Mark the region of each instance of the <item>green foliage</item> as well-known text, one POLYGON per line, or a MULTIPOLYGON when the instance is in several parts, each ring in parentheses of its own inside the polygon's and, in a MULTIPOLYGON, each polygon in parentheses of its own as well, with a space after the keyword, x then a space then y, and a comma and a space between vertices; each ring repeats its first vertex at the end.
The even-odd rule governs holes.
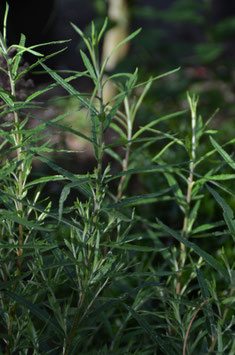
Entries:
MULTIPOLYGON (((20 44, 7 47, 6 27, 8 7, 7 6, 0 51, 5 66, 1 68, 10 84, 10 90, 1 87, 0 94, 2 100, 0 133, 1 139, 0 225, 1 241, 0 245, 1 277, 0 293, 1 329, 0 352, 5 354, 139 354, 234 353, 234 343, 232 335, 235 279, 234 260, 234 246, 235 230, 233 213, 230 203, 234 197, 230 182, 234 180, 234 158, 226 151, 235 141, 231 140, 222 146, 211 136, 214 132, 198 113, 198 96, 187 94, 189 109, 156 117, 138 127, 136 123, 144 101, 154 81, 178 71, 177 69, 140 83, 137 69, 133 74, 121 73, 105 78, 105 66, 113 53, 100 63, 99 44, 107 26, 106 20, 99 33, 92 22, 90 35, 86 36, 76 25, 71 24, 88 48, 81 53, 86 72, 75 72, 65 79, 43 62, 51 56, 43 56, 36 50, 40 45, 27 48, 25 36, 21 36, 20 44), (78 100, 74 114, 79 121, 80 109, 90 123, 90 132, 84 133, 63 123, 67 114, 59 115, 50 120, 37 118, 41 123, 29 126, 34 117, 30 109, 40 107, 35 98, 59 85, 66 90, 69 99, 78 100), (77 174, 60 166, 54 158, 61 151, 52 145, 50 127, 72 134, 92 144, 95 161, 94 171, 77 174), (55 83, 28 95, 24 101, 18 99, 16 84, 27 72, 39 65, 54 79, 55 83), (93 82, 93 92, 89 94, 79 92, 72 84, 73 79, 84 75, 93 82), (108 103, 103 102, 103 89, 108 80, 114 80, 119 88, 118 94, 108 103), (186 137, 180 130, 173 132, 166 129, 168 122, 184 120, 186 116, 190 132, 186 137), (29 52, 39 58, 22 73, 20 66, 24 52, 29 52), (51 199, 46 186, 56 182, 62 186, 56 202, 51 199), (33 161, 38 161, 52 170, 51 175, 35 174, 33 161), (214 216, 205 213, 205 200, 212 201, 214 216), (104 132, 115 132, 114 142, 105 143, 104 132), (105 164, 105 153, 112 157, 112 164, 105 164), (207 150, 200 148, 204 141, 208 141, 207 150)), ((140 32, 136 31, 117 46, 115 50, 140 32)), ((184 18, 191 16, 189 9, 184 18)))

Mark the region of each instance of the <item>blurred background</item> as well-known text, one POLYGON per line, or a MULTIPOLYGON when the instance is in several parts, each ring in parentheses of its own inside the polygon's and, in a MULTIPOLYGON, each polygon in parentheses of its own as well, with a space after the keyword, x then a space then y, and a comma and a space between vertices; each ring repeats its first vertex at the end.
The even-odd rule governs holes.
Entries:
MULTIPOLYGON (((234 91, 235 72, 233 67, 235 52, 234 48, 235 30, 235 2, 227 0, 88 0, 42 0, 36 4, 29 0, 8 0, 10 8, 8 23, 8 44, 18 42, 21 31, 27 36, 27 46, 53 40, 72 39, 67 45, 68 49, 50 61, 50 65, 55 69, 83 70, 79 52, 79 39, 69 22, 73 22, 85 32, 92 19, 100 26, 107 15, 110 19, 109 26, 116 30, 106 37, 103 44, 103 56, 117 42, 138 28, 142 28, 140 35, 131 42, 108 69, 110 71, 128 71, 133 72, 138 66, 141 80, 181 66, 181 71, 169 78, 156 83, 149 96, 149 101, 159 102, 158 109, 164 108, 169 112, 171 105, 176 106, 184 105, 186 89, 201 95, 201 105, 206 113, 219 107, 220 111, 215 119, 224 125, 231 124, 235 108, 234 91)), ((4 1, 1 1, 1 20, 5 9, 4 1)), ((80 80, 78 84, 87 89, 87 82, 80 80)), ((45 47, 45 54, 56 49, 45 47)), ((35 81, 39 81, 44 79, 35 76, 35 81)), ((33 60, 28 56, 27 61, 33 60)))
MULTIPOLYGON (((235 80, 234 60, 235 56, 235 2, 227 0, 66 0, 42 0, 36 3, 30 0, 8 0, 10 8, 8 19, 8 44, 18 43, 21 31, 26 35, 28 46, 54 40, 72 39, 67 44, 42 47, 41 51, 47 54, 67 46, 67 50, 50 60, 48 65, 56 70, 84 70, 79 51, 83 46, 79 37, 70 24, 71 21, 87 33, 92 19, 101 28, 105 17, 109 16, 109 31, 105 36, 100 49, 101 59, 110 52, 113 46, 138 28, 142 28, 141 33, 119 51, 106 69, 109 74, 117 72, 132 72, 139 67, 139 80, 144 81, 151 76, 156 76, 181 66, 178 72, 154 83, 140 111, 137 124, 141 125, 163 115, 187 108, 186 91, 200 95, 199 111, 205 121, 219 108, 211 125, 220 132, 218 140, 222 143, 234 137, 235 125, 234 117, 235 109, 235 96, 234 92, 235 80)), ((73 160, 79 158, 81 170, 87 170, 92 164, 93 154, 90 148, 67 133, 54 137, 55 144, 71 149, 82 150, 82 154, 71 156, 71 160, 60 158, 63 165, 70 164, 73 169, 73 160)), ((48 109, 39 113, 49 119, 57 114, 76 108, 78 102, 72 98, 59 100, 54 97, 66 94, 61 88, 40 97, 41 101, 49 101, 48 109)), ((161 129, 186 134, 190 128, 189 117, 184 119, 174 120, 162 124, 161 129)), ((81 113, 78 120, 77 113, 66 119, 69 125, 86 133, 88 129, 86 120, 81 113)), ((91 91, 93 86, 89 80, 80 78, 74 85, 82 92, 91 91)), ((51 78, 47 76, 31 75, 35 86, 45 86, 51 78)), ((5 9, 4 0, 0 6, 2 23, 5 9)), ((28 56, 24 59, 29 63, 36 58, 28 56)), ((170 159, 175 160, 174 151, 170 159)))

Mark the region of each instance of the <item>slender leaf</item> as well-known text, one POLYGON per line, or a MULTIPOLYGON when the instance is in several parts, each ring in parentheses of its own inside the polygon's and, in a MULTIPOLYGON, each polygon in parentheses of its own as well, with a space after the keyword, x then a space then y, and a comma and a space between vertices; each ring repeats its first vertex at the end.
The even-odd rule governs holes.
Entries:
POLYGON ((61 221, 63 210, 64 203, 69 195, 70 193, 71 188, 76 187, 78 186, 79 182, 79 181, 71 183, 70 183, 66 185, 65 186, 62 190, 59 201, 59 206, 58 215, 59 215, 58 224, 61 221))
POLYGON ((168 248, 151 247, 138 245, 134 245, 123 243, 118 244, 116 243, 108 242, 110 243, 101 243, 100 245, 108 247, 112 249, 116 249, 132 251, 145 252, 158 252, 166 249, 168 248))
POLYGON ((89 59, 85 53, 81 50, 80 51, 81 55, 83 60, 83 62, 89 73, 91 77, 94 81, 95 83, 97 79, 97 77, 95 73, 94 69, 89 59))
POLYGON ((232 168, 233 169, 235 170, 235 162, 232 158, 212 137, 210 137, 210 140, 212 144, 214 147, 223 158, 232 168))
POLYGON ((7 22, 9 10, 9 6, 7 2, 6 1, 6 6, 4 15, 3 26, 3 37, 5 44, 7 40, 7 22))
MULTIPOLYGON (((0 286, 0 290, 5 290, 13 288, 11 287, 17 284, 16 283, 23 280, 31 274, 31 271, 27 271, 29 272, 24 272, 24 274, 19 276, 14 277, 14 279, 7 281, 1 283, 0 286)), ((0 247, 1 249, 1 245, 0 247)))
POLYGON ((137 30, 133 33, 127 37, 116 46, 115 47, 107 57, 104 62, 101 69, 101 77, 109 60, 116 51, 123 45, 127 42, 134 38, 136 36, 140 33, 141 29, 139 29, 137 30))
POLYGON ((235 353, 235 340, 234 338, 229 354, 227 355, 234 355, 235 353))
POLYGON ((45 176, 41 178, 33 180, 34 181, 31 181, 25 185, 25 188, 27 188, 33 185, 38 184, 42 184, 47 182, 56 181, 61 181, 65 179, 66 178, 62 175, 54 175, 50 176, 45 176))
POLYGON ((8 291, 4 291, 6 295, 14 300, 22 306, 25 307, 31 312, 39 319, 45 323, 46 325, 48 324, 52 326, 56 331, 58 335, 64 337, 64 333, 63 331, 57 322, 53 319, 52 319, 46 310, 32 303, 24 297, 16 293, 8 291))
POLYGON ((148 335, 154 342, 154 343, 158 345, 164 353, 170 354, 174 354, 171 349, 165 341, 164 342, 161 336, 157 336, 157 334, 149 323, 133 309, 133 308, 126 305, 125 306, 132 315, 134 317, 141 327, 148 335))
POLYGON ((69 84, 66 81, 66 80, 61 77, 54 71, 49 68, 43 63, 41 61, 41 66, 50 74, 52 78, 66 90, 69 94, 73 95, 78 98, 78 99, 87 109, 95 114, 97 114, 97 111, 93 104, 89 101, 83 96, 75 89, 69 84))
POLYGON ((172 229, 164 224, 158 219, 157 220, 157 221, 162 229, 176 239, 181 243, 185 245, 186 247, 191 248, 200 256, 210 265, 216 270, 220 273, 228 280, 230 279, 227 271, 214 257, 203 250, 197 245, 194 243, 182 237, 182 236, 172 229))
POLYGON ((139 173, 156 172, 160 172, 158 171, 165 172, 167 168, 180 167, 178 166, 182 164, 164 164, 166 165, 150 166, 143 168, 128 169, 128 170, 118 173, 106 178, 106 182, 108 182, 121 177, 122 176, 135 174, 139 173))
POLYGON ((55 52, 43 57, 43 58, 38 59, 37 61, 30 65, 31 66, 26 67, 26 69, 20 72, 16 78, 16 81, 23 77, 26 73, 30 72, 33 68, 37 67, 40 63, 45 61, 49 59, 66 50, 66 48, 64 48, 60 50, 56 52, 55 52))
POLYGON ((102 27, 99 33, 97 41, 99 42, 97 43, 99 43, 107 27, 108 23, 108 17, 106 17, 102 27))
POLYGON ((152 162, 154 162, 158 160, 160 157, 161 159, 161 157, 168 148, 176 142, 172 141, 170 142, 159 152, 152 158, 152 162))
MULTIPOLYGON (((17 54, 15 57, 15 61, 12 69, 12 73, 14 77, 17 75, 18 70, 19 66, 22 56, 23 52, 19 53, 19 50, 17 54)), ((26 37, 22 34, 21 33, 20 41, 20 45, 23 46, 25 45, 26 37)))
MULTIPOLYGON (((210 326, 211 336, 214 336, 216 331, 215 320, 212 306, 210 302, 206 302, 204 306, 206 310, 204 313, 205 313, 205 317, 206 317, 208 321, 210 326)), ((206 301, 209 299, 210 299, 210 293, 208 289, 206 281, 202 272, 200 269, 196 268, 198 281, 201 289, 203 300, 206 301)))
POLYGON ((196 228, 192 231, 192 234, 194 234, 209 230, 219 227, 224 225, 224 222, 223 221, 219 221, 219 222, 204 224, 196 228))
POLYGON ((220 174, 218 175, 212 175, 214 176, 208 175, 204 175, 206 176, 202 178, 197 180, 196 182, 197 184, 199 183, 213 181, 222 181, 235 179, 235 174, 220 174))
MULTIPOLYGON (((1 87, 0 89, 0 96, 4 102, 8 105, 12 107, 13 110, 15 110, 14 105, 14 101, 11 94, 3 89, 1 87)), ((6 114, 6 112, 3 112, 3 114, 6 114)))
POLYGON ((166 188, 168 189, 161 190, 157 192, 138 196, 134 196, 129 198, 126 198, 122 199, 116 203, 112 204, 107 206, 107 209, 112 208, 121 208, 125 206, 129 206, 134 205, 144 204, 157 201, 157 197, 164 195, 164 196, 168 194, 171 190, 172 192, 172 188, 166 188))
POLYGON ((232 236, 234 241, 235 241, 235 222, 233 212, 231 208, 230 207, 220 195, 213 189, 209 186, 207 184, 207 187, 210 192, 214 197, 219 204, 223 210, 223 215, 226 223, 232 236))
POLYGON ((29 229, 45 231, 52 231, 52 229, 50 228, 43 227, 38 223, 34 221, 30 221, 24 218, 19 216, 14 212, 2 209, 0 211, 2 217, 4 217, 10 220, 26 227, 29 229))
POLYGON ((28 47, 28 48, 21 45, 11 45, 13 46, 9 47, 9 49, 12 48, 17 48, 22 50, 17 53, 22 54, 25 52, 28 52, 34 55, 39 57, 43 57, 43 54, 39 52, 35 51, 31 49, 33 47, 28 47))
POLYGON ((143 127, 142 127, 133 135, 133 139, 137 138, 138 136, 147 130, 151 127, 161 122, 169 119, 172 118, 180 116, 187 112, 187 110, 182 110, 184 111, 181 111, 164 116, 153 121, 149 123, 143 127))

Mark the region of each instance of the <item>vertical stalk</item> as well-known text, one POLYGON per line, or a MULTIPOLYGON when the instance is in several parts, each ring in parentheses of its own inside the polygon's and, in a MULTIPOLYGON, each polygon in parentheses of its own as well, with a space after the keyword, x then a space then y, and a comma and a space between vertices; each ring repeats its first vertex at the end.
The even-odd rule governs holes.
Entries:
POLYGON ((65 346, 64 350, 63 355, 67 355, 69 354, 69 350, 74 336, 75 331, 77 327, 78 321, 79 321, 80 309, 83 303, 84 299, 84 293, 80 298, 78 306, 78 311, 76 315, 75 316, 73 323, 72 328, 68 337, 68 339, 65 345, 65 346))
POLYGON ((99 129, 98 146, 97 169, 96 195, 95 198, 96 199, 95 204, 95 213, 99 208, 99 197, 102 190, 102 177, 103 155, 103 132, 104 128, 103 123, 105 115, 104 110, 103 93, 102 78, 103 80, 102 75, 100 70, 99 55, 96 40, 94 44, 92 41, 92 48, 90 52, 91 57, 96 76, 96 82, 94 82, 95 86, 95 91, 93 95, 95 96, 95 92, 97 91, 98 98, 99 102, 99 111, 98 109, 99 115, 98 113, 99 121, 99 129))
MULTIPOLYGON (((19 117, 15 107, 16 92, 14 79, 12 73, 10 59, 8 55, 8 51, 6 45, 6 20, 8 9, 8 4, 6 10, 4 21, 4 34, 3 38, 0 32, 0 44, 3 51, 3 56, 6 62, 7 66, 7 71, 8 77, 10 84, 10 92, 13 99, 9 106, 13 107, 14 121, 16 133, 13 134, 14 143, 16 147, 16 153, 18 164, 18 172, 15 176, 16 182, 15 192, 16 198, 15 205, 18 215, 22 218, 23 210, 23 205, 21 201, 23 189, 23 166, 21 162, 22 158, 21 138, 21 134, 19 132, 20 127, 19 123, 19 117)), ((13 325, 15 314, 16 305, 13 305, 10 310, 9 315, 8 334, 9 338, 6 344, 5 351, 6 354, 10 354, 11 350, 11 337, 13 333, 13 325)), ((21 271, 21 262, 22 248, 20 247, 17 250, 17 254, 19 258, 17 260, 17 274, 19 275, 21 271)), ((23 245, 23 228, 20 223, 18 226, 18 240, 19 246, 23 245)), ((16 282, 14 285, 14 290, 16 287, 16 282)))
MULTIPOLYGON (((187 190, 186 201, 185 214, 183 222, 182 233, 183 236, 186 240, 188 237, 190 232, 189 219, 191 207, 192 191, 194 184, 194 175, 196 156, 196 131, 197 113, 197 109, 198 99, 194 94, 191 98, 188 93, 187 96, 191 113, 191 133, 192 131, 191 144, 190 160, 189 169, 189 174, 187 182, 187 190)), ((185 244, 181 243, 180 247, 179 270, 181 270, 184 266, 186 258, 186 251, 185 244)), ((176 287, 176 294, 180 295, 181 289, 181 281, 182 271, 180 271, 178 275, 176 287)))
MULTIPOLYGON (((19 164, 18 169, 18 176, 17 185, 18 189, 17 194, 17 198, 16 205, 17 211, 20 217, 22 217, 23 211, 23 206, 21 200, 20 202, 22 196, 23 190, 23 167, 22 163, 20 163, 22 159, 22 148, 20 147, 21 141, 21 134, 17 132, 14 136, 15 146, 19 146, 16 151, 17 153, 17 160, 19 164)), ((11 94, 15 100, 16 95, 15 86, 14 78, 13 80, 10 66, 8 61, 8 74, 10 82, 11 90, 11 94)), ((18 228, 19 236, 19 245, 23 245, 23 228, 21 224, 20 223, 18 228)), ((18 114, 16 110, 14 110, 14 118, 15 126, 16 130, 19 130, 19 118, 18 114)), ((18 272, 19 273, 20 273, 21 265, 21 260, 20 258, 17 260, 18 272)), ((22 255, 22 248, 18 248, 18 256, 20 257, 22 255)), ((13 105, 15 105, 14 102, 13 105)))
MULTIPOLYGON (((124 99, 124 103, 127 119, 127 137, 128 141, 130 141, 132 137, 132 122, 130 114, 130 110, 129 103, 127 97, 124 99)), ((130 153, 130 149, 131 143, 128 143, 124 159, 123 160, 122 167, 122 171, 126 171, 128 167, 130 153)), ((126 175, 123 175, 120 180, 118 187, 118 191, 117 198, 119 199, 122 197, 123 189, 124 184, 126 179, 126 175)))
MULTIPOLYGON (((102 75, 100 71, 100 67, 98 59, 98 53, 96 56, 96 60, 94 61, 94 65, 96 73, 97 81, 97 90, 99 102, 99 135, 98 148, 97 171, 97 176, 95 196, 95 214, 94 221, 97 222, 98 218, 98 213, 100 209, 103 196, 103 166, 104 144, 104 121, 105 115, 104 111, 103 92, 103 87, 102 83, 103 79, 102 75)), ((100 245, 100 231, 97 229, 95 245, 95 254, 93 264, 95 266, 98 260, 99 249, 100 245)), ((104 255, 108 252, 104 248, 104 255)), ((95 227, 96 229, 96 222, 95 227)))
MULTIPOLYGON (((3 37, 0 32, 0 44, 3 51, 3 55, 6 61, 8 70, 8 76, 10 84, 11 90, 11 94, 13 98, 13 109, 15 105, 14 100, 15 102, 16 96, 15 84, 14 79, 12 73, 10 60, 6 43, 7 39, 7 21, 9 9, 8 3, 6 3, 6 7, 4 16, 3 27, 3 37)), ((15 203, 18 214, 22 217, 23 211, 23 206, 21 201, 23 190, 23 164, 21 163, 22 157, 22 148, 20 147, 21 141, 21 134, 17 132, 14 136, 14 141, 16 146, 18 146, 16 151, 17 155, 17 160, 19 164, 18 168, 17 195, 17 199, 15 203)), ((19 238, 19 245, 23 245, 23 228, 20 223, 18 228, 19 238)), ((13 110, 14 116, 15 127, 18 132, 19 130, 19 118, 18 114, 16 110, 13 110)), ((20 274, 21 265, 21 261, 20 257, 17 261, 17 273, 20 274)), ((18 248, 17 252, 19 257, 22 255, 22 248, 18 248)))
POLYGON ((187 196, 186 200, 187 206, 183 224, 183 235, 186 239, 188 236, 189 231, 188 226, 188 222, 190 210, 192 191, 192 189, 194 184, 193 177, 194 179, 194 174, 196 155, 196 126, 197 112, 196 114, 198 99, 194 96, 191 98, 188 94, 188 99, 190 107, 191 113, 191 126, 192 130, 191 147, 191 153, 189 169, 188 185, 187 190, 187 196))
MULTIPOLYGON (((103 118, 101 118, 100 121, 99 133, 98 152, 97 172, 98 182, 99 185, 98 190, 102 183, 102 175, 103 155, 103 118)), ((99 71, 97 68, 98 87, 98 97, 100 102, 100 106, 99 111, 101 116, 103 113, 104 108, 103 99, 102 80, 100 77, 100 75, 99 71)))
MULTIPOLYGON (((93 270, 98 260, 99 254, 100 238, 101 236, 96 224, 98 220, 99 216, 98 214, 101 206, 103 195, 103 172, 102 174, 103 166, 104 142, 103 130, 104 132, 104 116, 105 118, 104 109, 103 94, 102 79, 102 75, 100 74, 100 70, 98 58, 98 53, 96 53, 96 48, 92 45, 90 53, 97 80, 95 90, 93 94, 95 98, 96 90, 99 101, 99 108, 98 112, 99 124, 99 128, 97 160, 96 179, 96 185, 94 195, 94 204, 93 219, 90 227, 92 235, 95 229, 96 231, 96 240, 92 240, 92 247, 95 250, 93 255, 92 249, 88 251, 88 264, 89 270, 93 270)), ((85 314, 80 318, 81 311, 80 311, 85 299, 88 280, 90 275, 86 274, 84 282, 85 287, 80 297, 78 304, 78 311, 74 318, 72 327, 69 334, 65 345, 64 354, 65 355, 69 354, 69 351, 72 344, 79 321, 81 321, 85 314)))

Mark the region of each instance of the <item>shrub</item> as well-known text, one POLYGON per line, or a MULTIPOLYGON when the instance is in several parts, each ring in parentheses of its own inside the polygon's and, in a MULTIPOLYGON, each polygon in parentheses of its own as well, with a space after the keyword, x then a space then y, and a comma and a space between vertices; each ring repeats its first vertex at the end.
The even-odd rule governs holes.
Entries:
MULTIPOLYGON (((1 40, 2 72, 8 78, 9 86, 1 88, 1 171, 0 199, 1 209, 0 225, 1 235, 1 352, 7 354, 111 354, 142 354, 221 353, 233 354, 235 345, 232 335, 234 292, 234 248, 235 230, 233 213, 225 197, 235 196, 225 182, 234 179, 234 160, 225 150, 234 140, 229 141, 222 147, 212 136, 215 132, 209 129, 210 118, 205 124, 197 112, 198 98, 188 93, 189 109, 157 118, 141 127, 135 127, 136 118, 143 101, 153 82, 177 70, 150 79, 143 83, 138 83, 138 69, 133 74, 121 73, 105 78, 105 66, 113 52, 102 65, 99 61, 99 44, 107 26, 107 20, 99 32, 92 22, 90 36, 86 37, 76 25, 72 25, 86 45, 88 54, 81 51, 85 72, 74 72, 64 79, 44 63, 52 54, 44 57, 38 50, 41 45, 26 47, 24 34, 19 44, 8 47, 6 34, 7 8, 1 40), (29 127, 28 123, 35 118, 31 111, 41 106, 35 99, 58 85, 65 89, 69 98, 77 98, 77 118, 81 109, 86 110, 91 133, 87 135, 60 122, 71 113, 59 115, 50 120, 38 117, 39 124, 29 127), (51 142, 50 126, 92 143, 96 164, 92 173, 76 174, 59 166, 52 157, 59 152, 51 142), (24 76, 39 65, 55 80, 53 84, 29 94, 23 100, 18 96, 16 88, 24 76), (191 113, 191 132, 189 137, 180 137, 180 131, 176 134, 158 129, 160 123, 187 115, 191 113), (200 207, 204 199, 215 200, 223 212, 223 217, 200 216, 200 207), (93 82, 92 94, 80 93, 72 84, 73 80, 83 75, 93 82), (103 102, 103 90, 107 80, 113 80, 120 91, 108 104, 103 102), (56 173, 49 176, 36 176, 32 168, 36 158, 56 173), (54 203, 47 194, 47 183, 58 182, 61 187, 59 199, 54 203), (22 68, 21 60, 26 51, 38 58, 33 65, 22 68), (209 136, 208 152, 199 155, 201 141, 209 136), (177 210, 177 225, 170 224, 173 209, 177 210), (115 139, 110 143, 106 143, 104 135, 107 130, 115 139), (104 165, 104 154, 111 156, 111 163, 104 165), (120 169, 111 170, 115 160, 120 169), (149 146, 157 147, 158 151, 153 154, 149 146), (171 153, 176 153, 172 162, 171 153)), ((117 46, 115 50, 138 34, 137 30, 117 46)))

